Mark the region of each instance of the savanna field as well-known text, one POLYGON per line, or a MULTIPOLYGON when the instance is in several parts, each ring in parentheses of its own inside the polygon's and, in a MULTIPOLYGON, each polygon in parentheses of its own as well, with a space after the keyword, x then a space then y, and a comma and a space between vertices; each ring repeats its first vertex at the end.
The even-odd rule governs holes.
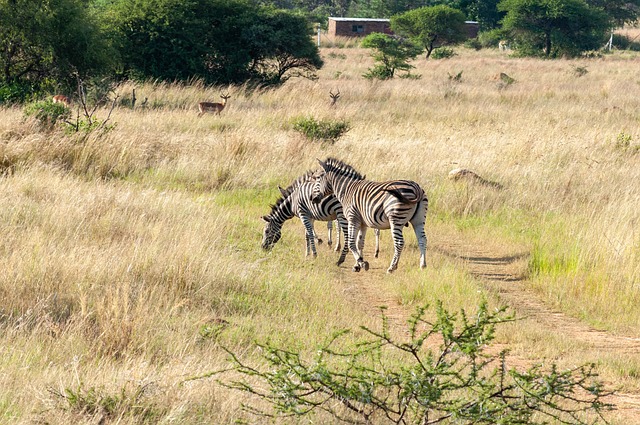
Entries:
MULTIPOLYGON (((229 350, 248 363, 261 361, 254 341, 267 341, 310 355, 337 330, 380 327, 379 305, 389 305, 398 315, 440 301, 450 311, 475 311, 484 299, 492 309, 506 304, 495 287, 465 265, 469 249, 488 257, 511 258, 523 299, 534 299, 568 320, 618 340, 640 339, 640 55, 620 51, 594 59, 556 60, 520 59, 500 51, 459 49, 451 60, 415 60, 414 78, 372 82, 361 77, 372 64, 368 49, 322 47, 324 63, 317 81, 293 79, 277 90, 250 91, 243 87, 213 87, 131 83, 117 88, 121 101, 136 88, 137 107, 116 106, 109 119, 114 128, 83 138, 60 130, 44 131, 18 107, 0 109, 0 424, 191 423, 332 423, 328 416, 298 419, 257 417, 242 409, 242 404, 260 405, 261 401, 218 384, 221 375, 203 376, 229 367, 229 350), (414 232, 405 228, 406 246, 396 273, 385 273, 393 253, 390 231, 382 231, 380 259, 372 258, 374 233, 368 232, 365 252, 372 269, 353 274, 351 253, 341 267, 335 265, 338 254, 322 243, 317 258, 305 257, 303 227, 297 218, 285 223, 282 240, 269 253, 260 248, 264 216, 286 186, 327 156, 342 159, 372 180, 411 179, 423 186, 429 199, 427 269, 419 270, 419 252, 414 232), (308 140, 291 125, 299 117, 348 122, 350 130, 334 143, 308 140), (198 117, 197 102, 219 102, 222 91, 231 95, 222 114, 198 117), (497 185, 448 178, 450 170, 465 167, 497 185), (332 108, 329 92, 340 90, 340 97, 332 108)), ((496 344, 510 350, 516 364, 555 363, 562 367, 594 362, 601 379, 610 387, 632 398, 640 396, 640 351, 605 349, 512 309, 520 320, 497 327, 496 344)), ((640 404, 631 402, 607 414, 610 424, 640 423, 640 404)), ((326 241, 325 223, 316 223, 316 231, 326 241)), ((96 115, 106 118, 108 106, 96 115)))

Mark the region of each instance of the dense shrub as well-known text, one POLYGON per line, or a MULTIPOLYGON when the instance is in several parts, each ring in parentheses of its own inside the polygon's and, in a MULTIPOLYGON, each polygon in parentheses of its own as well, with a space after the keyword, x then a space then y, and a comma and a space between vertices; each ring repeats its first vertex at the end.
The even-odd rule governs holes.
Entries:
POLYGON ((60 103, 54 103, 48 100, 46 101, 39 101, 28 104, 24 107, 23 112, 26 117, 33 117, 38 121, 42 128, 49 130, 53 128, 56 124, 69 118, 71 113, 70 109, 66 106, 60 103))
POLYGON ((451 48, 445 47, 441 47, 434 49, 431 55, 432 59, 447 59, 452 57, 456 55, 455 51, 451 48))
POLYGON ((349 123, 345 121, 317 120, 312 117, 298 117, 293 120, 293 129, 304 135, 308 140, 319 141, 334 143, 350 129, 349 123))

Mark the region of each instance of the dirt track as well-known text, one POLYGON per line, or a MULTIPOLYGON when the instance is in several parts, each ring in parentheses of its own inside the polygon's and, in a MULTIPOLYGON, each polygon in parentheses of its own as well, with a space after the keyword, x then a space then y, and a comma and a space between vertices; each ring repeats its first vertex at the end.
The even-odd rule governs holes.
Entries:
MULTIPOLYGON (((444 244, 431 244, 429 248, 432 254, 443 255, 457 262, 471 274, 476 277, 485 289, 497 295, 501 301, 515 311, 518 318, 535 322, 537 328, 587 347, 587 354, 593 357, 590 361, 597 362, 598 356, 607 353, 622 355, 640 355, 640 338, 629 338, 594 329, 577 319, 552 309, 536 294, 527 288, 525 274, 528 257, 528 252, 501 252, 492 247, 474 245, 461 240, 453 241, 449 240, 444 244)), ((400 328, 406 328, 406 320, 413 312, 412 308, 401 305, 391 292, 380 283, 385 279, 370 279, 362 272, 348 278, 349 283, 345 288, 345 292, 356 305, 373 315, 379 316, 379 306, 384 305, 391 324, 400 328)), ((616 410, 608 415, 613 423, 640 424, 640 394, 618 392, 608 401, 616 406, 616 410)), ((382 258, 372 261, 372 269, 365 273, 384 273, 386 269, 387 255, 380 254, 382 258)), ((511 357, 511 362, 517 366, 528 361, 511 357)), ((350 264, 351 256, 345 264, 350 264)))

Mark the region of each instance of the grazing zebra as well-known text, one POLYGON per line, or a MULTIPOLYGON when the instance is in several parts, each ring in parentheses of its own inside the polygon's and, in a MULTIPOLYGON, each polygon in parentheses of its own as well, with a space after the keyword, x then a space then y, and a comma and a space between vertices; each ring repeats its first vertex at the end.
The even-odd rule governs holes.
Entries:
MULTIPOLYGON (((296 216, 300 218, 306 228, 306 255, 309 255, 310 248, 314 256, 317 256, 315 244, 315 234, 313 226, 314 221, 325 221, 338 220, 338 231, 343 230, 346 242, 347 224, 340 204, 334 196, 328 196, 316 203, 311 201, 311 195, 314 184, 314 172, 308 172, 297 179, 286 189, 280 188, 282 196, 272 207, 271 213, 262 217, 266 224, 263 232, 262 247, 270 250, 281 237, 281 228, 285 221, 296 216)), ((345 243, 338 261, 338 265, 343 263, 349 248, 345 243)))
POLYGON ((369 264, 362 258, 362 248, 367 228, 382 229, 391 229, 394 243, 394 255, 387 272, 396 270, 401 253, 404 247, 403 228, 407 223, 411 223, 416 235, 421 253, 420 268, 426 267, 426 250, 427 240, 424 231, 428 201, 423 189, 416 182, 405 180, 398 180, 383 182, 375 182, 367 180, 351 166, 334 158, 328 158, 325 162, 318 160, 323 169, 316 174, 312 200, 319 203, 325 196, 332 194, 341 202, 348 225, 348 234, 345 242, 349 247, 356 260, 353 271, 368 270, 369 264), (359 231, 361 235, 355 240, 359 231))
MULTIPOLYGON (((333 243, 332 237, 334 220, 328 220, 327 223, 327 227, 328 239, 327 243, 330 248, 333 243)), ((336 242, 334 250, 337 252, 340 251, 341 244, 340 241, 340 227, 339 223, 336 223, 336 242)), ((319 237, 317 235, 313 221, 316 221, 312 219, 313 240, 319 244, 323 244, 323 240, 319 237)), ((290 192, 280 186, 277 186, 284 199, 290 195, 290 192)), ((306 245, 306 255, 309 256, 310 245, 308 242, 306 245)))

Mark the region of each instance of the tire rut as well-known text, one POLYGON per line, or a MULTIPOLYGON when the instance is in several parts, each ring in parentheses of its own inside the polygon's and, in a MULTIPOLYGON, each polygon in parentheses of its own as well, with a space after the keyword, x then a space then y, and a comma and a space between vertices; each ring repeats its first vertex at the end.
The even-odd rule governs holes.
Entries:
MULTIPOLYGON (((529 252, 502 253, 497 250, 449 240, 446 244, 430 245, 431 250, 456 261, 481 283, 488 290, 497 295, 500 300, 514 310, 520 319, 533 321, 538 328, 584 344, 594 356, 593 362, 597 362, 597 356, 606 353, 629 355, 640 355, 640 338, 626 337, 595 329, 575 318, 551 308, 537 294, 527 287, 526 268, 529 252)), ((407 320, 415 310, 401 304, 397 297, 384 287, 382 280, 369 275, 386 273, 386 264, 380 259, 371 259, 371 269, 367 272, 342 274, 344 293, 356 306, 374 317, 380 317, 380 306, 385 306, 385 314, 389 320, 390 330, 399 336, 407 334, 407 320)), ((640 394, 617 393, 607 401, 616 407, 615 419, 621 423, 640 423, 640 394)), ((510 363, 520 366, 530 364, 531 360, 521 359, 509 354, 510 363)))

